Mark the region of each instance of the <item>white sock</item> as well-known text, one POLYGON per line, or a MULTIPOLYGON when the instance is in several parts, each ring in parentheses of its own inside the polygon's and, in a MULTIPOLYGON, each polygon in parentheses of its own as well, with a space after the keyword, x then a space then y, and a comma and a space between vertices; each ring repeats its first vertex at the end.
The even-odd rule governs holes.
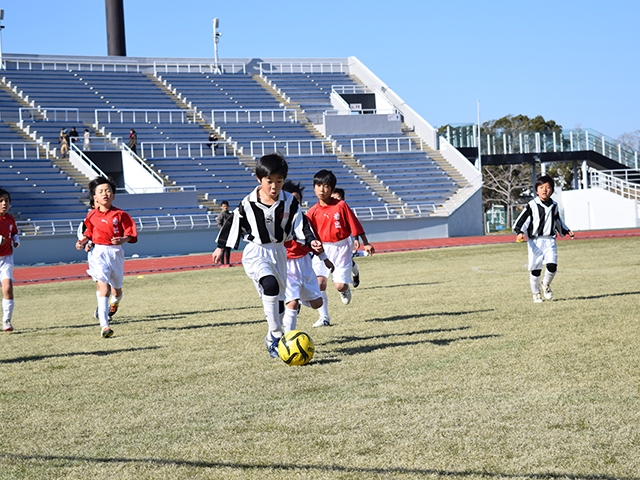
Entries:
POLYGON ((540 294, 540 278, 541 277, 530 274, 530 283, 532 294, 540 294))
POLYGON ((549 286, 555 276, 556 272, 551 272, 548 270, 546 270, 544 275, 543 284, 549 286))
POLYGON ((285 333, 296 329, 297 321, 297 310, 293 309, 285 308, 285 311, 283 321, 283 327, 285 333))
POLYGON ((98 316, 101 328, 103 328, 109 325, 108 320, 109 302, 109 298, 107 297, 98 296, 98 316))
POLYGON ((12 299, 4 299, 3 297, 2 303, 3 317, 3 321, 9 321, 13 318, 12 317, 14 306, 14 300, 12 299))
POLYGON ((352 260, 352 275, 354 275, 354 276, 359 274, 359 271, 356 262, 352 260))
POLYGON ((109 300, 110 305, 113 304, 119 303, 121 300, 123 296, 123 292, 120 296, 116 296, 112 295, 110 297, 110 302, 109 300))
POLYGON ((282 335, 282 324, 280 320, 279 305, 278 297, 263 295, 262 299, 265 316, 268 324, 269 336, 271 340, 279 339, 282 335))
POLYGON ((319 315, 321 317, 329 317, 328 308, 328 296, 326 290, 321 292, 322 293, 323 303, 318 309, 319 315))

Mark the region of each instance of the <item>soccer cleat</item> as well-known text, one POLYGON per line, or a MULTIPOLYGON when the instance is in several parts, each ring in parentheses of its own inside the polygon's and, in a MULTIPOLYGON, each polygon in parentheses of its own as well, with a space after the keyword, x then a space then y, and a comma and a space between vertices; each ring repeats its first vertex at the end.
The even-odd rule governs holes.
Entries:
POLYGON ((3 331, 6 332, 12 332, 14 329, 12 325, 10 320, 3 320, 2 324, 3 326, 3 331))
POLYGON ((331 326, 330 319, 328 316, 323 316, 318 319, 312 326, 313 327, 324 327, 331 326))
POLYGON ((533 294, 533 302, 536 303, 542 303, 543 301, 541 296, 540 293, 535 293, 537 294, 533 294))
POLYGON ((278 344, 281 338, 277 338, 273 340, 270 340, 268 334, 265 338, 264 342, 268 352, 271 358, 279 358, 278 351, 278 344))
POLYGON ((352 295, 349 287, 346 288, 348 289, 343 292, 339 292, 341 299, 342 303, 346 305, 348 305, 351 301, 352 295))
POLYGON ((111 337, 114 333, 114 331, 108 326, 107 326, 103 328, 101 334, 102 338, 107 338, 111 337))
POLYGON ((553 298, 553 293, 550 287, 550 285, 545 285, 543 282, 542 287, 542 292, 545 299, 550 300, 553 298))
POLYGON ((110 302, 108 315, 110 319, 116 312, 117 312, 119 304, 119 302, 113 302, 115 303, 111 303, 110 302))
POLYGON ((353 268, 356 266, 355 261, 352 260, 352 280, 354 288, 358 287, 360 283, 359 275, 359 271, 357 268, 353 268), (357 271, 355 272, 357 273, 353 273, 353 270, 357 271))

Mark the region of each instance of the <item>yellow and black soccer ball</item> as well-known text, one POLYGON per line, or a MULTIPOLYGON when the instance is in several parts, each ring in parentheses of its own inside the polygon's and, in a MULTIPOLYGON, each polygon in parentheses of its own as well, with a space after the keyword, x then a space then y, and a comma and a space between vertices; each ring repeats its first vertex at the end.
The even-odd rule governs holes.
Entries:
POLYGON ((299 366, 307 364, 312 358, 315 351, 315 347, 313 341, 306 333, 299 330, 292 330, 284 335, 278 343, 278 354, 281 360, 291 366, 299 366))

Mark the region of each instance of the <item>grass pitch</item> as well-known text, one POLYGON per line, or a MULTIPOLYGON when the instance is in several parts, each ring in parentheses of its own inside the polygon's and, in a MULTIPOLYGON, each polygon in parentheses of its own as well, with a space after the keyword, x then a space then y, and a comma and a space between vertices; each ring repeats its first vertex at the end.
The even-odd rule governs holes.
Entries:
POLYGON ((125 297, 115 318, 113 339, 101 339, 96 319, 94 286, 90 280, 16 287, 15 334, 0 334, 0 479, 350 478, 636 479, 640 474, 640 288, 638 284, 640 238, 560 242, 559 270, 553 285, 555 300, 533 305, 526 270, 526 245, 516 244, 442 249, 359 258, 362 282, 349 306, 342 305, 334 289, 330 293, 331 328, 311 329, 316 313, 303 309, 298 325, 315 339, 316 353, 310 365, 295 368, 269 358, 263 343, 266 327, 260 301, 241 267, 125 278, 125 297))

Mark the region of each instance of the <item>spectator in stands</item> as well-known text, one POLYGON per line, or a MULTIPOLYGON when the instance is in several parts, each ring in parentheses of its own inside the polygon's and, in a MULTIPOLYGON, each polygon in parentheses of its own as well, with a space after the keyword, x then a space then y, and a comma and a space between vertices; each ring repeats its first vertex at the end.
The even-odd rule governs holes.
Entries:
MULTIPOLYGON (((359 270, 355 261, 352 258, 352 279, 354 288, 358 287, 360 283, 359 274, 359 270)), ((336 187, 331 197, 335 199, 345 201, 345 192, 343 188, 336 187)), ((353 256, 359 256, 358 251, 360 244, 359 238, 354 238, 353 256)))
POLYGON ((11 200, 9 192, 0 187, 0 279, 2 286, 2 292, 3 296, 2 305, 2 326, 4 332, 10 332, 14 329, 11 322, 14 307, 13 284, 13 249, 20 245, 17 226, 14 217, 8 213, 11 204, 11 200))
POLYGON ((212 131, 209 135, 208 139, 209 143, 206 145, 212 149, 212 155, 214 156, 216 155, 216 151, 218 147, 218 139, 217 135, 213 132, 212 131))
POLYGON ((77 131, 75 126, 73 126, 70 131, 69 134, 69 138, 71 142, 76 143, 78 139, 79 135, 77 131))
POLYGON ((512 231, 517 235, 515 240, 522 243, 525 239, 525 233, 528 240, 528 268, 530 272, 530 286, 534 303, 543 303, 542 296, 546 299, 551 301, 553 294, 550 285, 556 274, 558 260, 556 238, 558 233, 563 236, 567 234, 573 239, 574 234, 564 223, 560 217, 558 204, 551 197, 554 191, 555 185, 553 178, 548 175, 542 175, 535 183, 536 197, 529 202, 516 221, 512 231), (543 266, 547 267, 541 283, 540 280, 543 266))
POLYGON ((89 240, 94 244, 88 253, 89 273, 97 285, 97 295, 98 305, 94 315, 100 322, 102 338, 108 338, 114 334, 109 324, 109 318, 116 313, 123 294, 122 288, 124 273, 124 250, 122 245, 126 243, 134 243, 138 240, 136 226, 130 215, 112 205, 116 190, 116 184, 112 179, 104 177, 97 177, 89 183, 90 197, 93 201, 94 208, 88 213, 84 221, 86 229, 76 243, 76 249, 80 250, 85 249, 89 240))
MULTIPOLYGON (((232 219, 233 214, 229 212, 229 202, 225 200, 221 202, 221 210, 220 214, 216 217, 216 223, 220 231, 228 221, 232 219)), ((224 245, 222 255, 222 265, 230 265, 230 258, 231 248, 224 245)))
POLYGON ((62 128, 59 135, 60 153, 62 158, 66 158, 68 156, 69 148, 69 136, 68 131, 64 128, 62 128))
POLYGON ((84 151, 88 151, 90 148, 90 136, 91 138, 90 132, 89 130, 85 128, 83 136, 84 140, 83 145, 83 149, 84 151))
POLYGON ((129 135, 129 139, 128 146, 137 156, 137 134, 135 130, 131 128, 129 135))

